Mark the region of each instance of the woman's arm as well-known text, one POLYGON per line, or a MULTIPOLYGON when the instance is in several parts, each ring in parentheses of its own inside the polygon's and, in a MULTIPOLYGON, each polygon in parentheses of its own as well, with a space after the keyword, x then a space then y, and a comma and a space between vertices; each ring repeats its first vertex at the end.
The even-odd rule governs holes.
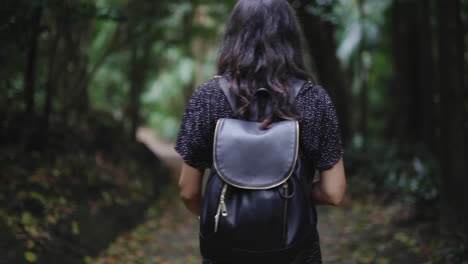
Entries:
POLYGON ((180 196, 184 203, 187 209, 193 213, 194 215, 199 216, 201 211, 202 193, 202 183, 204 170, 202 169, 192 167, 184 162, 182 166, 181 174, 179 180, 179 184, 180 196))
POLYGON ((316 205, 339 205, 342 201, 344 197, 346 189, 346 179, 345 175, 343 158, 341 158, 332 168, 325 170, 320 171, 320 180, 315 182, 314 183, 312 189, 312 199, 316 205))

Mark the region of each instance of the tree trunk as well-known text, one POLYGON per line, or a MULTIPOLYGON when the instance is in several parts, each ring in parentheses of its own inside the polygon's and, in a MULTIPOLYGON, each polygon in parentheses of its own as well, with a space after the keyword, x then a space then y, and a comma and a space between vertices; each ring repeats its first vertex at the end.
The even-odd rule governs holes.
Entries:
POLYGON ((365 0, 359 0, 358 5, 360 25, 362 34, 360 44, 359 42, 359 47, 357 65, 357 69, 359 78, 360 90, 360 100, 359 100, 361 108, 360 109, 361 114, 360 117, 359 132, 361 133, 363 141, 362 142, 362 149, 364 152, 367 150, 368 134, 368 113, 369 109, 368 94, 368 79, 369 65, 366 65, 365 57, 366 43, 366 30, 364 26, 365 20, 366 15, 363 7, 365 3, 365 0))
POLYGON ((141 87, 142 83, 141 69, 139 66, 138 53, 139 48, 136 42, 134 42, 131 48, 130 67, 130 79, 129 102, 128 112, 130 123, 130 135, 133 140, 136 136, 136 132, 140 121, 140 116, 139 112, 141 87))
POLYGON ((37 7, 34 11, 31 20, 32 30, 29 42, 29 49, 27 53, 27 57, 26 68, 24 74, 24 86, 26 123, 25 128, 24 134, 23 141, 26 148, 30 148, 33 141, 33 132, 35 125, 35 103, 36 81, 36 69, 37 59, 38 41, 40 34, 40 24, 42 13, 42 7, 37 7))
POLYGON ((394 111, 390 115, 389 129, 387 129, 387 137, 401 144, 418 142, 420 136, 420 131, 418 110, 422 107, 420 106, 421 100, 418 93, 419 81, 419 39, 419 27, 417 19, 412 12, 418 8, 413 1, 408 1, 394 0, 392 8, 393 22, 392 35, 393 53, 394 63, 393 61, 394 82, 389 92, 392 102, 394 111))
POLYGON ((46 84, 46 96, 43 111, 44 120, 43 123, 43 128, 44 142, 43 146, 47 148, 49 137, 50 121, 52 113, 52 107, 55 89, 55 71, 57 48, 59 41, 59 33, 55 33, 58 34, 54 37, 50 46, 48 57, 48 64, 47 68, 48 72, 46 84))
POLYGON ((440 67, 439 72, 440 79, 441 113, 442 137, 441 142, 442 146, 441 175, 442 188, 443 210, 447 210, 442 215, 454 228, 463 227, 468 231, 468 225, 466 220, 468 216, 468 192, 465 190, 468 185, 467 168, 466 162, 467 158, 466 147, 466 135, 464 125, 466 122, 464 99, 463 62, 460 58, 464 56, 464 45, 461 46, 460 37, 463 33, 461 18, 461 0, 453 1, 437 0, 437 7, 438 12, 439 62, 440 67))
POLYGON ((386 137, 394 140, 399 143, 409 143, 413 145, 417 143, 423 143, 433 154, 438 152, 436 141, 438 133, 437 111, 435 111, 437 94, 433 50, 434 39, 433 35, 431 6, 432 0, 424 1, 411 1, 393 0, 392 15, 393 26, 392 30, 394 82, 389 93, 395 109, 390 115, 390 121, 386 137))
MULTIPOLYGON (((465 53, 467 52, 468 48, 468 38, 464 37, 468 35, 468 1, 464 0, 462 7, 462 33, 459 37, 460 41, 465 53)), ((463 69, 463 87, 466 87, 468 78, 468 65, 467 67, 468 60, 465 59, 466 56, 460 56, 459 58, 461 61, 463 69)), ((464 89, 465 114, 465 119, 464 134, 467 135, 468 133, 468 94, 468 89, 464 89)), ((465 138, 465 164, 468 164, 468 139, 465 138)))
POLYGON ((437 128, 441 128, 436 119, 435 104, 434 99, 436 94, 434 73, 433 42, 432 26, 431 15, 432 17, 431 6, 431 0, 426 1, 418 1, 419 43, 419 65, 417 93, 417 97, 420 101, 417 111, 416 116, 418 132, 415 138, 423 141, 431 152, 436 153, 437 151, 436 142, 437 128))
POLYGON ((26 114, 30 115, 30 116, 34 115, 35 102, 34 98, 35 94, 35 88, 36 80, 35 76, 37 56, 38 43, 38 39, 40 34, 40 21, 42 13, 42 9, 43 8, 39 7, 34 10, 32 19, 31 20, 32 30, 31 37, 29 43, 29 49, 27 55, 27 62, 24 77, 25 96, 26 114))
MULTIPOLYGON (((129 71, 130 77, 129 103, 128 110, 128 115, 130 122, 130 137, 135 140, 136 137, 136 132, 141 123, 141 95, 144 90, 144 86, 147 78, 146 73, 151 61, 151 48, 154 40, 150 37, 146 36, 140 41, 135 41, 131 44, 130 67, 129 71)), ((148 24, 144 26, 149 30, 149 26, 148 24)))

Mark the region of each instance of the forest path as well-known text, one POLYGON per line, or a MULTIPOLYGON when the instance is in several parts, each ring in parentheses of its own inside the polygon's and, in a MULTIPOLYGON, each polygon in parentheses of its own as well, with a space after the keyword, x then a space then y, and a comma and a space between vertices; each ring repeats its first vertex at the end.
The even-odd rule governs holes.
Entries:
MULTIPOLYGON (((377 205, 373 196, 365 200, 353 200, 348 196, 340 207, 318 206, 318 224, 323 260, 324 264, 351 264, 358 263, 389 264, 393 263, 404 264, 424 263, 418 255, 423 255, 430 252, 409 234, 410 228, 400 227, 393 222, 406 218, 410 209, 401 202, 397 202, 385 205, 377 205)), ((198 220, 185 209, 178 197, 178 191, 175 183, 180 173, 181 158, 174 150, 172 144, 161 141, 151 129, 143 127, 138 130, 137 139, 145 144, 171 169, 171 177, 174 183, 167 187, 160 199, 148 210, 145 220, 133 230, 122 235, 95 259, 89 259, 87 263, 98 264, 116 263, 121 264, 180 264, 201 263, 198 247, 198 220)))

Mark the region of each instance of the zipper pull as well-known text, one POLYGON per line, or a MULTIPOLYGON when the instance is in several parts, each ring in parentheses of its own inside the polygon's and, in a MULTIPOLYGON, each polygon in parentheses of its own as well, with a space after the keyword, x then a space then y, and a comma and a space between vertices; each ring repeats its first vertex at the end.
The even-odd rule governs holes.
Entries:
POLYGON ((216 215, 214 217, 215 219, 214 232, 217 232, 220 218, 221 214, 224 217, 228 215, 227 210, 227 208, 225 202, 224 202, 226 190, 227 190, 227 184, 225 184, 221 192, 219 205, 218 206, 216 215))
POLYGON ((224 201, 225 200, 221 201, 221 213, 223 217, 227 216, 228 215, 226 206, 224 201))
POLYGON ((223 187, 220 198, 220 208, 222 216, 228 216, 227 209, 225 202, 225 196, 227 189, 227 185, 226 183, 223 187))

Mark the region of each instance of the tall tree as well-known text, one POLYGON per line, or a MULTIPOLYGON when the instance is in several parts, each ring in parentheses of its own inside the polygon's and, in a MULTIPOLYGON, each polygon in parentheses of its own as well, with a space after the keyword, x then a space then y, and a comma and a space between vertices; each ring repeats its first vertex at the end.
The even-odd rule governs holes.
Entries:
POLYGON ((417 19, 412 12, 417 9, 414 1, 394 0, 392 4, 392 31, 393 63, 394 81, 389 92, 393 105, 395 106, 390 118, 388 133, 387 137, 395 140, 400 143, 414 142, 418 131, 417 120, 418 98, 416 94, 418 83, 418 40, 418 26, 417 19))
POLYGON ((26 112, 29 116, 34 114, 35 102, 34 98, 35 94, 36 78, 36 70, 37 58, 38 42, 40 31, 40 22, 42 14, 42 7, 36 7, 33 12, 30 22, 32 26, 31 33, 29 41, 28 46, 26 69, 24 73, 25 97, 26 108, 26 112))
POLYGON ((433 1, 429 0, 430 1, 418 1, 417 14, 419 31, 418 32, 418 51, 417 55, 419 61, 417 77, 418 85, 416 88, 416 96, 420 101, 417 105, 415 122, 417 125, 417 132, 415 136, 416 139, 421 139, 433 153, 438 152, 436 136, 437 134, 435 127, 440 127, 436 117, 437 115, 435 109, 435 99, 437 92, 435 86, 436 80, 434 76, 435 70, 433 50, 434 48, 434 37, 432 24, 433 10, 432 5, 433 1))
POLYGON ((442 197, 444 200, 444 208, 448 210, 444 215, 456 223, 463 226, 468 230, 468 202, 468 192, 466 192, 466 186, 468 186, 467 156, 466 143, 467 138, 466 128, 462 125, 466 123, 466 115, 464 97, 465 92, 463 76, 464 52, 464 46, 462 41, 463 31, 461 16, 461 8, 462 2, 458 0, 449 1, 437 0, 438 20, 438 48, 440 89, 441 109, 441 135, 442 153, 441 157, 442 169, 442 197))
POLYGON ((130 125, 129 133, 131 138, 135 139, 137 129, 141 124, 141 96, 144 91, 145 85, 148 78, 148 74, 150 70, 155 70, 156 62, 152 62, 155 58, 152 51, 153 45, 160 36, 161 31, 153 17, 163 17, 167 12, 163 7, 164 5, 160 2, 150 2, 139 0, 132 0, 128 2, 127 10, 132 10, 132 15, 128 17, 128 20, 126 24, 127 34, 129 41, 128 49, 130 54, 129 60, 128 77, 129 83, 128 104, 126 108, 126 112, 130 125))
POLYGON ((39 42, 39 39, 41 28, 40 24, 43 10, 42 6, 34 7, 31 18, 28 22, 32 25, 29 39, 27 43, 28 49, 26 59, 26 68, 24 72, 24 86, 25 104, 26 123, 24 133, 24 143, 27 148, 30 148, 33 141, 34 134, 33 132, 35 125, 35 98, 37 81, 36 78, 37 54, 39 42))
POLYGON ((436 112, 434 111, 436 92, 435 87, 433 45, 431 1, 412 1, 393 0, 392 13, 393 26, 392 30, 393 50, 393 63, 394 81, 390 94, 395 106, 391 119, 388 137, 396 139, 400 143, 406 142, 413 143, 424 143, 431 151, 436 152, 435 139, 436 112))
POLYGON ((365 0, 358 0, 357 3, 358 6, 359 22, 361 29, 361 40, 359 44, 358 52, 357 69, 355 69, 359 72, 360 96, 360 119, 359 130, 362 135, 363 141, 362 149, 365 151, 367 147, 368 137, 368 114, 369 110, 368 93, 369 93, 368 80, 369 66, 365 59, 366 43, 367 35, 366 37, 365 20, 366 14, 364 8, 365 0))

